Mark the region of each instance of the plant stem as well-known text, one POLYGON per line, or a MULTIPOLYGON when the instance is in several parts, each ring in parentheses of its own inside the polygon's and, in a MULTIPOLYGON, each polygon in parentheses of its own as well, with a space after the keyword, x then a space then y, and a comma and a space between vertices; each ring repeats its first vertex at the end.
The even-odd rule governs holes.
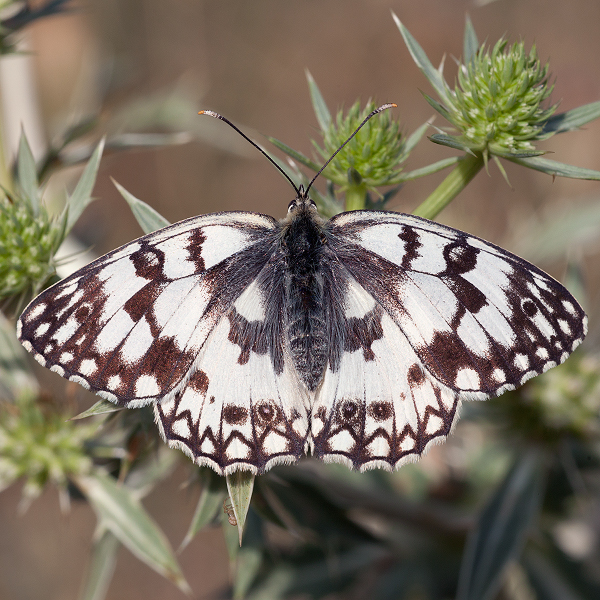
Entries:
POLYGON ((366 186, 362 185, 355 185, 357 186, 352 186, 347 189, 345 195, 345 210, 347 211, 360 210, 365 208, 366 200, 366 186))
POLYGON ((440 213, 467 185, 481 169, 484 165, 483 155, 480 152, 475 155, 467 154, 461 159, 457 165, 427 199, 413 211, 414 215, 430 219, 432 219, 440 213))

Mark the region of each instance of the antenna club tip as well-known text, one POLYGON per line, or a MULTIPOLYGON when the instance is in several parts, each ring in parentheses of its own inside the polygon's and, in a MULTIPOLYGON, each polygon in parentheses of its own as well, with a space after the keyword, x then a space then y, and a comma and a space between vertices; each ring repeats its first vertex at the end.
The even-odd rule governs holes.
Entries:
POLYGON ((216 118, 220 118, 220 115, 217 113, 213 111, 209 110, 202 110, 198 112, 198 115, 202 115, 205 114, 212 117, 216 118))

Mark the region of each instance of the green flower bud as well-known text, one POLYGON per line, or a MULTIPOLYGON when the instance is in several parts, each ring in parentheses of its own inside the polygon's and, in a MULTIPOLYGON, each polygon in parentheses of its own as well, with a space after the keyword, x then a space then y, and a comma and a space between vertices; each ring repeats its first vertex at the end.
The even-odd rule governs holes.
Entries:
POLYGON ((537 153, 533 142, 548 138, 552 134, 543 131, 545 123, 555 111, 556 105, 543 109, 542 104, 550 96, 553 86, 548 84, 548 64, 542 66, 538 58, 535 45, 527 55, 522 41, 508 48, 506 40, 500 40, 491 51, 482 47, 468 64, 459 66, 457 86, 448 93, 447 117, 461 133, 455 139, 471 150, 503 156, 537 153))
MULTIPOLYGON (((341 150, 324 171, 323 176, 340 186, 344 191, 359 186, 364 187, 365 192, 394 182, 401 172, 399 166, 405 158, 404 152, 405 144, 397 122, 393 120, 388 112, 384 112, 369 120, 347 145, 341 150)), ((313 141, 314 146, 323 160, 329 159, 357 128, 368 114, 377 107, 371 101, 361 111, 359 101, 350 108, 345 118, 342 111, 338 112, 336 119, 332 121, 328 129, 323 132, 323 148, 313 141)))

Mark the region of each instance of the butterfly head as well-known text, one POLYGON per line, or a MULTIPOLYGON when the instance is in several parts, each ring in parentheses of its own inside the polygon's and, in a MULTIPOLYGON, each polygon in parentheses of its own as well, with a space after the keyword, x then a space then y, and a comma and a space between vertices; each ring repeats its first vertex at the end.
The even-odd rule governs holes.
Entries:
POLYGON ((300 185, 298 189, 298 195, 288 204, 288 215, 291 216, 295 215, 301 212, 317 213, 317 207, 314 201, 310 198, 305 190, 303 185, 300 185))

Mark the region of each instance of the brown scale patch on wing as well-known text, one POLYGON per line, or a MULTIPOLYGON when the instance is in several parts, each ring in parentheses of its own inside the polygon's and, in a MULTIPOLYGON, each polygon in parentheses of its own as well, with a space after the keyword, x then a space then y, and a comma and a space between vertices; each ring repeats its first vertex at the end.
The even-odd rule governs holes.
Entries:
POLYGON ((326 419, 326 409, 324 406, 320 406, 314 414, 312 418, 317 419, 324 423, 326 419))
POLYGON ((202 254, 202 244, 206 241, 206 237, 202 228, 195 228, 190 235, 186 250, 187 250, 189 256, 189 260, 195 264, 196 274, 205 271, 205 263, 202 254))
POLYGON ((446 262, 446 269, 443 275, 456 276, 467 273, 475 268, 477 263, 477 257, 480 250, 468 244, 465 237, 461 236, 455 241, 447 244, 443 250, 443 255, 446 262))
MULTIPOLYGON (((144 315, 150 315, 154 303, 167 284, 166 280, 157 280, 150 282, 133 295, 124 305, 124 309, 134 322, 138 322, 144 315)), ((149 319, 150 323, 153 319, 149 319)))
POLYGON ((393 412, 393 406, 391 402, 383 401, 370 403, 367 412, 369 416, 378 422, 383 422, 388 420, 392 416, 393 412))
POLYGON ((521 306, 522 306, 523 311, 528 317, 532 317, 536 315, 538 311, 538 309, 534 302, 532 300, 528 299, 523 302, 521 306))
POLYGON ((164 252, 152 246, 146 241, 140 241, 141 247, 129 257, 135 268, 137 276, 147 279, 152 280, 159 278, 163 275, 164 259, 164 252))
POLYGON ((474 285, 462 276, 476 268, 479 249, 470 246, 462 236, 455 241, 447 245, 442 252, 446 263, 446 269, 439 275, 458 300, 458 309, 450 324, 455 331, 459 326, 466 312, 476 315, 488 303, 485 295, 474 285))
POLYGON ((402 232, 398 236, 401 240, 405 242, 405 253, 402 259, 401 267, 405 269, 411 269, 412 262, 421 255, 419 250, 422 246, 418 232, 413 228, 409 226, 404 226, 402 232))
POLYGON ((365 402, 356 398, 344 398, 336 403, 328 418, 323 407, 323 413, 317 412, 314 416, 324 421, 325 425, 321 431, 314 439, 314 455, 319 458, 335 455, 344 456, 349 459, 357 469, 360 465, 361 441, 364 436, 364 428, 366 412, 365 402), (332 446, 331 439, 342 431, 347 431, 355 442, 348 451, 339 451, 332 446))
POLYGON ((222 412, 222 417, 224 422, 230 425, 241 425, 245 424, 248 418, 248 412, 246 408, 239 406, 230 404, 224 406, 222 412))
POLYGON ((454 278, 444 277, 443 279, 448 287, 456 297, 458 301, 458 309, 450 324, 452 328, 456 330, 459 326, 464 315, 467 311, 475 315, 487 304, 487 300, 484 294, 475 285, 463 278, 458 276, 454 278))
POLYGON ((161 395, 168 393, 188 372, 197 354, 180 349, 173 337, 159 337, 153 341, 148 350, 138 365, 132 365, 130 370, 138 375, 153 375, 161 391, 161 395))
POLYGON ((342 428, 350 428, 354 429, 358 426, 360 426, 361 416, 364 418, 364 409, 363 402, 357 399, 343 399, 338 405, 334 418, 334 423, 342 428))
POLYGON ((362 349, 365 360, 370 361, 374 360, 375 356, 371 346, 376 340, 383 338, 383 331, 381 321, 383 314, 381 307, 376 306, 362 317, 351 317, 346 322, 346 333, 344 343, 344 351, 349 352, 353 352, 362 349))
MULTIPOLYGON (((200 393, 204 398, 208 389, 209 383, 209 379, 206 373, 199 369, 193 373, 188 382, 188 386, 200 393)), ((212 397, 212 401, 214 401, 214 397, 212 397)))
POLYGON ((269 348, 268 343, 268 338, 264 331, 264 323, 261 321, 249 321, 242 316, 233 308, 226 314, 230 324, 230 330, 228 336, 228 340, 232 343, 240 346, 240 355, 237 360, 238 364, 243 365, 247 363, 252 352, 262 355, 266 354, 269 348))
POLYGON ((92 306, 85 304, 87 305, 82 305, 77 308, 74 314, 75 318, 77 319, 79 323, 83 323, 87 322, 89 318, 92 311, 92 306))
POLYGON ((441 382, 452 389, 456 389, 456 383, 458 372, 463 369, 472 369, 478 372, 480 376, 480 391, 490 393, 495 389, 499 387, 497 383, 491 376, 493 371, 497 368, 504 368, 505 364, 504 357, 500 355, 491 353, 485 357, 472 354, 464 344, 455 332, 438 332, 434 334, 432 341, 428 345, 417 348, 417 353, 430 373, 441 382))
POLYGON ((276 427, 284 419, 281 410, 277 406, 273 400, 262 400, 253 407, 253 415, 255 424, 261 428, 271 427, 270 428, 276 427))
POLYGON ((407 374, 407 379, 410 387, 418 386, 422 384, 425 379, 425 375, 421 367, 415 363, 409 367, 407 374))

